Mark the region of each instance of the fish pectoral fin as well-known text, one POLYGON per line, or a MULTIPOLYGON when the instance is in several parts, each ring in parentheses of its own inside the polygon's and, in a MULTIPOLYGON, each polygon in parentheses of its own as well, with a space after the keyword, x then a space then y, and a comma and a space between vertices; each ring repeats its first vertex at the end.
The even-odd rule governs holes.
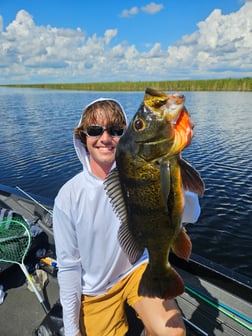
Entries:
POLYGON ((121 223, 120 227, 118 231, 118 239, 121 246, 123 250, 129 257, 130 262, 133 264, 140 258, 143 253, 144 249, 139 247, 137 243, 129 229, 128 222, 128 218, 126 205, 124 199, 118 172, 118 168, 114 168, 108 175, 104 181, 105 190, 109 198, 113 208, 121 223))
POLYGON ((166 204, 167 204, 168 197, 170 193, 170 163, 169 161, 165 161, 160 163, 160 178, 161 194, 165 205, 166 204))
POLYGON ((182 182, 184 190, 188 190, 202 196, 205 188, 204 183, 198 171, 191 166, 188 162, 181 157, 180 157, 178 161, 179 165, 181 169, 182 182))
POLYGON ((188 236, 184 227, 182 227, 176 239, 172 245, 172 249, 175 254, 179 257, 183 259, 188 260, 190 256, 192 248, 192 244, 189 236, 188 236))

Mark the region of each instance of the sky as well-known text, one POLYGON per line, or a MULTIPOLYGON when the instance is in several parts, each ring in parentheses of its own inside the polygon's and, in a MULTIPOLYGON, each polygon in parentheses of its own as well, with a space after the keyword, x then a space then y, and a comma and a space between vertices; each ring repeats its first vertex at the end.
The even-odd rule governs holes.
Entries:
POLYGON ((147 81, 252 77, 252 0, 137 0, 120 1, 112 0, 103 1, 67 0, 0 0, 0 84, 31 83, 63 83, 129 81, 147 81))

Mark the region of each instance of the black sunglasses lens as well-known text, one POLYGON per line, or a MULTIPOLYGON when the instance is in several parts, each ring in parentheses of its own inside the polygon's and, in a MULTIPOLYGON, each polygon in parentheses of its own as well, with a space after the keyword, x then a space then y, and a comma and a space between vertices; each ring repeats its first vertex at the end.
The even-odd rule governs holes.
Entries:
POLYGON ((123 135, 124 129, 119 129, 112 127, 108 128, 108 129, 102 126, 96 125, 90 125, 86 130, 86 134, 91 137, 98 137, 102 135, 105 129, 106 130, 107 130, 110 135, 110 136, 115 137, 119 137, 123 135))
POLYGON ((87 134, 92 137, 97 137, 101 135, 102 135, 103 131, 103 127, 101 126, 94 125, 87 128, 87 134))
POLYGON ((122 136, 124 129, 119 129, 111 128, 108 130, 109 133, 112 137, 115 136, 113 137, 118 136, 118 137, 122 136))

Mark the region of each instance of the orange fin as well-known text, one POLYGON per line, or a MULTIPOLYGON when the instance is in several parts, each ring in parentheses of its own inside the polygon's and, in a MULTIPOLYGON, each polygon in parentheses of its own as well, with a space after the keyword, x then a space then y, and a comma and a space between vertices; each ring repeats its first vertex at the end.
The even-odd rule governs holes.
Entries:
POLYGON ((183 259, 188 260, 190 256, 192 248, 192 244, 189 236, 188 236, 184 227, 182 227, 174 243, 173 242, 172 248, 173 252, 179 257, 183 259))
POLYGON ((182 182, 184 190, 189 190, 201 196, 203 195, 205 188, 204 183, 201 177, 199 172, 194 168, 192 167, 190 163, 185 160, 180 156, 179 160, 178 162, 181 169, 182 182))
POLYGON ((153 272, 148 264, 142 276, 139 286, 138 291, 138 295, 148 297, 158 297, 164 299, 171 299, 182 294, 185 290, 183 281, 179 274, 168 264, 165 273, 159 274, 153 272))

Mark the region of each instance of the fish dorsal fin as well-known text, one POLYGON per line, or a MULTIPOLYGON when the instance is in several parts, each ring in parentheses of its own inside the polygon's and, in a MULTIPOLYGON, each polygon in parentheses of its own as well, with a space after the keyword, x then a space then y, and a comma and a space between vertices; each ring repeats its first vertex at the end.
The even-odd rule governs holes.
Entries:
POLYGON ((179 161, 178 160, 181 170, 182 181, 183 187, 186 191, 187 190, 191 191, 201 196, 203 195, 205 188, 204 183, 198 171, 191 166, 188 162, 181 157, 180 156, 179 161))
POLYGON ((113 208, 121 223, 127 222, 127 211, 120 182, 118 170, 117 168, 114 168, 107 176, 104 181, 105 190, 109 198, 113 208))
POLYGON ((144 248, 139 247, 132 233, 129 229, 128 222, 127 208, 125 202, 117 168, 115 168, 107 176, 104 181, 105 190, 109 198, 113 208, 121 223, 120 227, 118 231, 118 239, 121 246, 123 250, 128 256, 131 264, 134 264, 141 256, 143 254, 144 248))

